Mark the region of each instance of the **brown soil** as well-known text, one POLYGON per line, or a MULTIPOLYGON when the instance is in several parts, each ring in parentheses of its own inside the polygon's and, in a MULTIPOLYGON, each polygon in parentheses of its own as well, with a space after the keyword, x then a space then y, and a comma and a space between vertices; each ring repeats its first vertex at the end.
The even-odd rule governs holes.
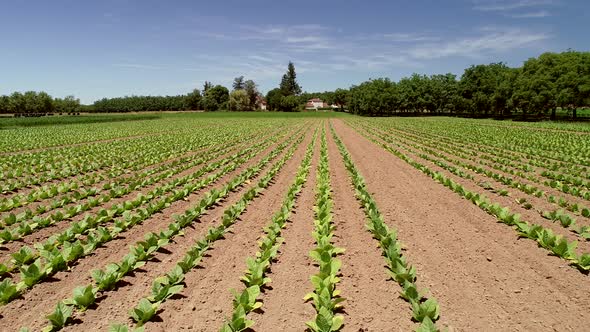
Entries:
POLYGON ((411 320, 411 312, 409 305, 399 297, 400 286, 389 277, 385 266, 385 261, 377 242, 366 228, 366 217, 359 203, 356 199, 353 187, 339 151, 330 134, 329 136, 329 149, 330 167, 334 206, 334 216, 333 221, 337 227, 335 233, 335 245, 346 250, 343 255, 339 256, 342 261, 342 280, 338 287, 342 292, 342 296, 347 299, 343 304, 345 312, 345 325, 343 331, 409 331, 415 328, 411 320))
POLYGON ((280 248, 279 253, 267 276, 271 279, 270 288, 265 290, 261 297, 263 303, 262 312, 253 312, 248 317, 256 323, 252 328, 256 331, 301 331, 306 321, 311 319, 316 312, 311 305, 303 301, 304 296, 310 291, 310 285, 309 277, 316 271, 307 253, 314 248, 314 241, 312 236, 314 213, 311 207, 315 204, 316 169, 319 158, 319 140, 317 140, 311 164, 310 173, 297 199, 295 208, 286 227, 280 235, 285 239, 280 248))
POLYGON ((584 330, 587 325, 585 317, 590 310, 590 300, 586 295, 590 290, 586 276, 571 268, 560 258, 549 256, 532 241, 517 240, 513 229, 497 222, 486 213, 458 196, 401 160, 362 137, 339 120, 333 120, 334 125, 367 183, 368 188, 376 200, 387 223, 399 229, 399 238, 406 245, 408 260, 417 268, 418 282, 421 287, 427 287, 440 304, 442 325, 461 331, 486 330, 534 331, 563 330, 584 330))

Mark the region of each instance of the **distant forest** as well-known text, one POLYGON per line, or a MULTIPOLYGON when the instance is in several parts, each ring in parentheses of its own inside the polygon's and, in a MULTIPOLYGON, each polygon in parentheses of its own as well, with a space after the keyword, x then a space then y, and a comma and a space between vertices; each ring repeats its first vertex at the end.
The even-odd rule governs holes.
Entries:
POLYGON ((263 108, 269 111, 302 111, 306 102, 312 98, 320 98, 329 105, 336 105, 335 109, 361 115, 376 116, 413 115, 451 115, 471 117, 492 117, 499 118, 516 117, 524 119, 548 117, 556 120, 558 113, 577 120, 579 110, 590 105, 590 52, 568 51, 560 53, 545 53, 525 61, 521 67, 513 68, 501 62, 488 64, 472 65, 459 78, 453 74, 420 75, 414 74, 396 82, 386 78, 372 79, 346 89, 313 93, 303 92, 296 80, 295 66, 290 63, 279 87, 270 91, 264 96, 258 91, 255 83, 241 76, 235 78, 231 92, 227 87, 206 82, 202 90, 196 89, 186 95, 168 96, 129 96, 114 98, 104 98, 89 105, 83 105, 73 96, 54 98, 44 92, 17 92, 0 97, 0 113, 22 116, 37 116, 56 113, 75 114, 82 112, 135 112, 205 110, 254 111, 263 108))

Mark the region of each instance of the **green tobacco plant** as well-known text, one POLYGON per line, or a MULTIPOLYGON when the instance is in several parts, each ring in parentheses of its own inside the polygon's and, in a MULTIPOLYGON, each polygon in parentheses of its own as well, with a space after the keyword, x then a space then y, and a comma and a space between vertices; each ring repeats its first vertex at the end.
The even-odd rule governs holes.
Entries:
POLYGON ((142 298, 139 303, 136 307, 130 310, 130 317, 140 326, 141 326, 150 320, 156 313, 158 309, 160 302, 152 303, 146 298, 142 298))
POLYGON ((17 288, 17 285, 13 283, 14 282, 10 279, 5 279, 0 282, 0 303, 5 304, 16 298, 20 295, 17 288))
POLYGON ((225 323, 220 330, 220 332, 237 332, 244 331, 250 328, 254 325, 254 321, 246 319, 246 312, 244 308, 239 304, 234 310, 233 315, 232 313, 231 321, 225 323))
POLYGON ((63 301, 64 304, 71 305, 75 305, 80 311, 84 311, 94 304, 96 300, 96 296, 98 289, 94 289, 91 284, 87 286, 83 286, 75 288, 73 292, 73 298, 69 299, 63 301))
POLYGON ((257 301, 257 297, 259 296, 260 292, 260 287, 256 285, 247 288, 242 291, 242 293, 238 293, 234 290, 232 290, 234 297, 233 303, 235 308, 239 306, 239 307, 243 308, 246 312, 250 312, 259 308, 262 306, 262 302, 257 301))
POLYGON ((158 278, 153 282, 152 289, 152 295, 147 299, 152 303, 158 302, 162 302, 166 300, 174 295, 178 293, 183 289, 184 285, 177 285, 171 284, 167 277, 161 277, 163 278, 158 278))
POLYGON ((72 316, 72 307, 62 302, 59 302, 56 307, 53 313, 47 316, 47 318, 50 322, 51 325, 44 328, 43 332, 57 331, 62 329, 70 320, 72 316))
POLYGON ((24 266, 20 268, 21 280, 27 287, 31 287, 35 284, 45 276, 45 272, 44 268, 40 259, 37 259, 35 262, 28 266, 24 266))
MULTIPOLYGON (((391 278, 397 282, 402 288, 399 296, 411 304, 413 315, 413 319, 420 324, 416 331, 438 331, 434 323, 439 317, 439 306, 433 298, 428 299, 420 293, 415 282, 417 278, 416 269, 407 262, 402 252, 402 247, 397 238, 397 233, 386 225, 373 198, 367 189, 364 180, 352 160, 344 145, 331 126, 332 135, 344 160, 346 168, 350 176, 358 198, 367 216, 367 228, 379 243, 386 261, 391 278)), ((434 179, 442 183, 446 180, 441 176, 433 174, 434 179)), ((461 187, 455 186, 454 191, 466 193, 461 187)), ((503 209, 497 209, 498 212, 505 213, 503 209)), ((473 198, 479 201, 479 196, 473 198)), ((485 201, 480 201, 483 206, 485 201)))

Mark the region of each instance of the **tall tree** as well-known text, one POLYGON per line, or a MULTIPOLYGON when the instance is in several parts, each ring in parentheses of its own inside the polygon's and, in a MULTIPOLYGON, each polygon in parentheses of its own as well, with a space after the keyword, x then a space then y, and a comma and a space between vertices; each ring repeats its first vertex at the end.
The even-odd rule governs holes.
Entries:
POLYGON ((253 111, 256 107, 256 102, 259 94, 255 83, 253 80, 247 80, 244 84, 244 90, 246 91, 248 98, 249 103, 248 104, 248 108, 253 111))
POLYGON ((340 111, 344 111, 344 107, 347 102, 348 96, 348 90, 343 89, 339 88, 334 91, 333 96, 333 102, 340 107, 340 111))
POLYGON ((284 96, 299 95, 302 90, 298 83, 297 84, 295 68, 293 63, 289 61, 287 73, 286 72, 283 76, 280 84, 280 88, 284 96))
POLYGON ((240 76, 235 78, 232 84, 233 90, 242 90, 245 88, 244 77, 245 76, 240 76))
POLYGON ((208 81, 205 81, 203 88, 203 95, 205 95, 208 90, 213 87, 212 83, 208 81))

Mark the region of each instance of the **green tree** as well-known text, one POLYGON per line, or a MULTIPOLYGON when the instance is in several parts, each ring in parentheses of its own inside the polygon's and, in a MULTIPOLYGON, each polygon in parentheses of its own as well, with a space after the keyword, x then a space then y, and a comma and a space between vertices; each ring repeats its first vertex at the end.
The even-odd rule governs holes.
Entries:
POLYGON ((245 89, 245 87, 244 76, 240 76, 235 78, 232 84, 233 90, 241 90, 245 89))
POLYGON ((203 88, 203 95, 205 95, 208 90, 213 87, 212 83, 208 81, 205 81, 203 88))
POLYGON ((19 114, 25 112, 25 100, 23 94, 19 92, 15 92, 10 95, 9 106, 8 108, 10 113, 15 113, 19 114))
POLYGON ((333 103, 339 106, 340 111, 344 111, 344 107, 347 103, 348 98, 349 96, 349 92, 348 90, 339 88, 334 91, 333 96, 333 103))
POLYGON ((200 109, 201 104, 201 100, 202 98, 199 90, 198 89, 194 89, 193 91, 186 96, 186 104, 188 108, 192 110, 196 110, 200 109))
POLYGON ((206 111, 216 111, 222 109, 227 108, 227 104, 229 99, 229 93, 228 89, 220 85, 210 88, 205 94, 203 101, 203 106, 206 111))
POLYGON ((251 110, 250 105, 248 94, 245 90, 235 90, 230 93, 229 98, 229 109, 232 111, 246 111, 251 110))
POLYGON ((267 106, 269 111, 280 111, 281 107, 282 98, 283 98, 282 90, 280 88, 276 88, 267 92, 266 96, 267 106))
POLYGON ((281 98, 281 103, 280 110, 286 112, 293 112, 297 111, 300 104, 298 99, 297 96, 291 95, 287 96, 285 96, 281 98))
POLYGON ((248 98, 248 110, 252 110, 256 109, 256 102, 259 95, 256 84, 253 80, 246 80, 244 84, 244 90, 246 91, 248 98))
POLYGON ((3 96, 0 96, 0 113, 9 113, 10 111, 9 112, 10 97, 5 95, 1 95, 3 96))
POLYGON ((284 96, 299 95, 302 90, 298 83, 297 84, 295 68, 293 63, 289 61, 287 73, 283 75, 280 85, 280 88, 284 96))

